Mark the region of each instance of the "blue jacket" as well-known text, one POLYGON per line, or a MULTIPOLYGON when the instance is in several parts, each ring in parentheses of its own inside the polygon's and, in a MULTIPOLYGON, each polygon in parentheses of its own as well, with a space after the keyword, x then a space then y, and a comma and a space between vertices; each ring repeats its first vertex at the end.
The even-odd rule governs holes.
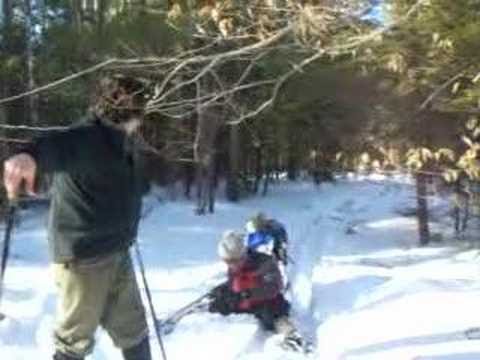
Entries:
POLYGON ((284 226, 279 222, 273 219, 269 219, 264 229, 249 234, 247 240, 247 247, 251 250, 255 250, 259 247, 263 245, 267 245, 272 244, 274 249, 281 245, 281 243, 287 241, 287 234, 284 226))

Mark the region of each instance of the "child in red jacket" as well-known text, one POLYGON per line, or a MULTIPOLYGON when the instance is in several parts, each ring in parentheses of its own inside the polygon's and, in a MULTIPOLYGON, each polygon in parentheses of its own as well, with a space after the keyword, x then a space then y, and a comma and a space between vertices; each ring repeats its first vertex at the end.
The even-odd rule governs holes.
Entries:
POLYGON ((255 316, 265 330, 273 331, 284 336, 284 343, 294 349, 304 349, 305 342, 293 325, 289 317, 290 305, 283 295, 283 286, 282 277, 277 262, 272 256, 257 252, 248 252, 243 233, 232 231, 226 231, 218 244, 218 253, 220 257, 228 266, 228 280, 215 288, 212 292, 212 300, 209 307, 209 312, 217 312, 223 315, 234 313, 249 313, 255 316))

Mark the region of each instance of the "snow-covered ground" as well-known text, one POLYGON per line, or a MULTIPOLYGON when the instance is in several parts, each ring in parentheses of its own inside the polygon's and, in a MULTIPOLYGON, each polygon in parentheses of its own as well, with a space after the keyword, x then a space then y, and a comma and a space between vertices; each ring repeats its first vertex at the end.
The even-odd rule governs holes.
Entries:
MULTIPOLYGON (((223 230, 242 227, 249 215, 261 210, 283 222, 290 234, 290 255, 294 259, 289 271, 294 318, 300 329, 317 344, 317 350, 310 358, 325 360, 428 360, 467 360, 480 359, 480 340, 465 340, 463 329, 480 325, 479 250, 448 241, 419 249, 415 218, 399 215, 415 205, 414 188, 406 178, 358 177, 339 180, 336 184, 326 184, 316 187, 309 184, 282 184, 275 186, 267 197, 255 197, 236 204, 219 201, 214 215, 200 217, 193 214, 192 204, 182 201, 158 201, 157 196, 151 196, 145 201, 146 216, 142 222, 139 240, 157 315, 162 317, 201 295, 223 279, 225 268, 216 255, 216 243, 223 230)), ((48 265, 45 226, 45 211, 28 210, 21 213, 21 220, 13 235, 11 256, 4 283, 4 293, 0 310, 8 316, 0 324, 0 360, 49 359, 53 350, 50 336, 54 320, 56 295, 48 265)), ((206 359, 211 360, 274 360, 303 359, 302 355, 282 352, 275 344, 276 337, 266 338, 257 328, 256 320, 246 315, 224 317, 206 313, 192 315, 184 319, 173 333, 163 337, 168 360, 206 359)), ((119 351, 113 347, 107 335, 99 330, 95 351, 89 359, 102 360, 121 359, 119 351)), ((155 359, 161 359, 158 345, 153 335, 151 342, 155 359)))

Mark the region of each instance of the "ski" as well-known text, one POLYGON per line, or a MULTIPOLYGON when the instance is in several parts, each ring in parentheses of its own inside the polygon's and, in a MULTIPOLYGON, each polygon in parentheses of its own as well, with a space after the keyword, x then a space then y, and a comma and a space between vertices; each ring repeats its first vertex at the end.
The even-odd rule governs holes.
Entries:
POLYGON ((207 310, 211 300, 210 291, 190 303, 172 313, 164 318, 156 320, 162 334, 167 335, 174 331, 175 327, 179 322, 182 319, 186 316, 195 313, 205 311, 207 310))
POLYGON ((464 331, 464 333, 465 337, 469 340, 480 340, 480 327, 473 327, 464 331))

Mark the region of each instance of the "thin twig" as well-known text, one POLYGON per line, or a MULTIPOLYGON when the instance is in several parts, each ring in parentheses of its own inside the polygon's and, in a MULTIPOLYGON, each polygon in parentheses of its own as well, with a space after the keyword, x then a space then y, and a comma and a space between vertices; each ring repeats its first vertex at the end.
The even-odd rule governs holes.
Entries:
POLYGON ((464 76, 464 70, 463 70, 458 73, 452 77, 450 78, 442 84, 426 98, 420 106, 419 110, 425 110, 430 103, 446 88, 456 81, 458 79, 464 76))
POLYGON ((22 125, 16 125, 0 124, 0 128, 2 129, 13 130, 30 131, 41 132, 60 131, 68 129, 68 126, 57 126, 45 127, 41 127, 22 125))
POLYGON ((279 31, 271 37, 253 44, 219 54, 207 55, 199 55, 192 58, 188 58, 180 63, 168 74, 166 78, 158 88, 157 91, 159 95, 150 103, 154 104, 159 103, 172 93, 186 86, 194 83, 207 73, 211 68, 225 60, 238 57, 248 53, 253 53, 260 49, 265 48, 273 44, 288 34, 292 32, 292 26, 287 26, 287 27, 279 31), (188 65, 198 64, 199 63, 208 63, 194 78, 185 81, 176 85, 171 89, 164 93, 165 89, 172 78, 188 65))
POLYGON ((103 62, 81 71, 42 86, 36 88, 26 92, 6 98, 0 99, 0 104, 1 104, 17 100, 21 98, 37 94, 44 91, 48 90, 85 75, 91 73, 98 71, 98 70, 114 63, 119 60, 114 58, 103 62))
POLYGON ((13 143, 21 143, 23 144, 30 143, 30 141, 22 139, 20 139, 12 138, 0 137, 0 141, 2 142, 13 143))

